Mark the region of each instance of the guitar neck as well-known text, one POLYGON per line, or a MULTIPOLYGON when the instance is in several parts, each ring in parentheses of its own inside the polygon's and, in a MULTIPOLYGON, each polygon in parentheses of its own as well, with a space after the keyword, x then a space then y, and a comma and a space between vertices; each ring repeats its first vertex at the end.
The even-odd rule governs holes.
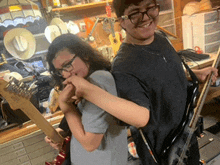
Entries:
MULTIPOLYGON (((189 127, 194 128, 196 128, 196 125, 200 114, 202 109, 207 95, 210 87, 211 85, 211 81, 212 81, 211 79, 213 75, 213 73, 209 75, 206 80, 204 84, 204 86, 202 90, 199 98, 198 99, 196 108, 190 123, 189 126, 189 127)), ((220 57, 220 46, 219 48, 216 59, 215 60, 213 63, 212 67, 217 68, 219 63, 220 57)))
POLYGON ((115 23, 113 23, 111 18, 109 18, 109 21, 110 23, 112 36, 115 38, 115 37, 114 24, 115 23))
POLYGON ((31 93, 32 92, 25 90, 28 88, 23 84, 17 85, 18 80, 12 82, 14 83, 9 83, 2 79, 0 79, 0 94, 9 104, 12 110, 16 110, 19 109, 23 111, 42 131, 53 141, 58 143, 62 143, 64 139, 55 129, 43 116, 38 110, 30 101, 29 93, 30 95, 31 93), (22 89, 22 85, 24 86, 22 89))
POLYGON ((42 115, 36 108, 33 104, 28 105, 28 106, 24 104, 23 108, 22 106, 21 109, 36 125, 46 134, 44 135, 46 135, 51 139, 52 139, 53 142, 62 143, 64 139, 55 129, 42 115))

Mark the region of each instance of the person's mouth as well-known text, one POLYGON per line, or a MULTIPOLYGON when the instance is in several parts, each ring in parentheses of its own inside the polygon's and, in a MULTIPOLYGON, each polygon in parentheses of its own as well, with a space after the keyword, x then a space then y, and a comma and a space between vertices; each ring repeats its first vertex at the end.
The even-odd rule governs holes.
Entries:
POLYGON ((150 22, 139 25, 138 24, 138 28, 148 28, 152 23, 152 21, 150 22))

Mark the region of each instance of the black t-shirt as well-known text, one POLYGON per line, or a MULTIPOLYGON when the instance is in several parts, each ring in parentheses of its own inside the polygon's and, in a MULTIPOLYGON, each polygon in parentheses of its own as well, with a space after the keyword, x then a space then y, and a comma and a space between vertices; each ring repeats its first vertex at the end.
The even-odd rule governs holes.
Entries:
MULTIPOLYGON (((143 128, 144 133, 148 136, 153 147, 158 154, 160 154, 165 137, 174 129, 178 126, 183 116, 185 108, 187 93, 187 81, 181 62, 181 60, 174 49, 165 37, 159 33, 155 33, 155 40, 149 45, 135 45, 123 43, 112 65, 112 72, 116 82, 116 86, 120 97, 130 100, 141 106, 143 106, 150 110, 150 120, 146 127, 143 128)), ((153 159, 141 154, 147 152, 140 152, 146 150, 146 146, 142 142, 140 134, 132 134, 136 142, 138 155, 149 164, 154 164, 153 159)))

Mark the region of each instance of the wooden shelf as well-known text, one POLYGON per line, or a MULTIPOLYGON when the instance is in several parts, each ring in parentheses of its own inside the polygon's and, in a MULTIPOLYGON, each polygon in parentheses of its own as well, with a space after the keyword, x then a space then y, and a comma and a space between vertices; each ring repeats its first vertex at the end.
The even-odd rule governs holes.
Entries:
MULTIPOLYGON (((53 8, 52 11, 54 12, 58 11, 63 12, 68 12, 80 10, 84 10, 86 9, 93 8, 97 7, 106 6, 106 1, 101 1, 103 2, 97 2, 85 4, 79 5, 70 6, 58 8, 53 8)), ((108 1, 110 5, 112 4, 112 0, 110 0, 108 1)))

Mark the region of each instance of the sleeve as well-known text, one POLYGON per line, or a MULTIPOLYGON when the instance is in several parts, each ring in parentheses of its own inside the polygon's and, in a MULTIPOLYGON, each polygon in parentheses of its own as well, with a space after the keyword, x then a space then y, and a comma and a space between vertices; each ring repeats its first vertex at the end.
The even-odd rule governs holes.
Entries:
MULTIPOLYGON (((82 117, 82 121, 84 128, 86 132, 99 133, 104 134, 108 128, 111 123, 113 122, 114 118, 114 117, 105 111, 98 107, 94 104, 85 100, 84 101, 83 106, 82 117)), ((98 71, 96 72, 90 76, 88 80, 93 84, 98 86, 103 89, 114 95, 116 95, 116 89, 114 80, 112 76, 109 72, 103 71, 98 71)))
POLYGON ((117 92, 119 97, 129 100, 141 106, 145 107, 150 110, 150 106, 149 95, 150 92, 148 87, 136 76, 134 74, 130 74, 125 72, 114 71, 113 74, 116 84, 117 92))

